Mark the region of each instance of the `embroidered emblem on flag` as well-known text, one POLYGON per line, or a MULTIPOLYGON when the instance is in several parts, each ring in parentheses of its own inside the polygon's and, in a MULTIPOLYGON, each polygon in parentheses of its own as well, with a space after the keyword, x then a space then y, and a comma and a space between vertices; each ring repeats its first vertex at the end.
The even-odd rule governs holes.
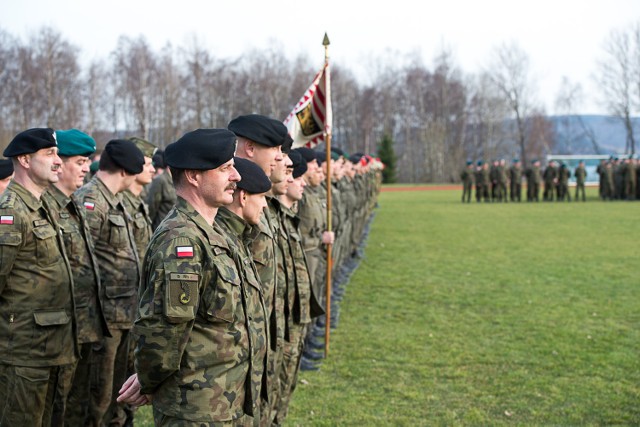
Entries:
POLYGON ((176 247, 176 255, 178 258, 182 258, 193 257, 193 247, 191 246, 178 246, 180 247, 176 247))
POLYGON ((14 216, 12 215, 4 215, 0 216, 0 224, 8 224, 10 225, 14 223, 14 216))
POLYGON ((94 210, 95 206, 95 203, 91 202, 84 201, 84 207, 89 210, 94 210))

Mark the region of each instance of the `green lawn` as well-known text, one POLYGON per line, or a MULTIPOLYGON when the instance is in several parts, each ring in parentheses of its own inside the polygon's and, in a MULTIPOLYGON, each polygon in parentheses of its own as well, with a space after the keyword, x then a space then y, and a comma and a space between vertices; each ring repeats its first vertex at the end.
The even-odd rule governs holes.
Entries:
MULTIPOLYGON (((319 372, 302 372, 286 426, 482 425, 639 425, 640 421, 640 283, 638 278, 640 202, 598 202, 592 189, 588 203, 460 204, 460 191, 382 192, 363 260, 347 288, 338 329, 332 334, 331 351, 319 372)), ((140 414, 149 420, 147 407, 140 414)))

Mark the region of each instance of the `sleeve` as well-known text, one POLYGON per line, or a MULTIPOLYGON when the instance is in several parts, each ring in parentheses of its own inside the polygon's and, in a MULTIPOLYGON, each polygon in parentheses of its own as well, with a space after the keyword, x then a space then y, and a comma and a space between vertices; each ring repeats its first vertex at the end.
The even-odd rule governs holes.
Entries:
POLYGON ((19 217, 14 212, 1 210, 0 213, 3 222, 0 226, 0 294, 2 293, 6 285, 10 273, 13 268, 17 255, 23 240, 21 228, 19 222, 19 217))
POLYGON ((80 207, 83 210, 85 219, 91 235, 92 240, 94 244, 100 240, 103 226, 106 220, 106 209, 94 199, 86 196, 81 202, 80 207))
POLYGON ((140 291, 139 313, 134 325, 133 333, 138 342, 135 352, 135 366, 143 394, 151 394, 168 378, 178 370, 194 324, 198 308, 203 281, 201 262, 202 252, 197 243, 187 237, 182 237, 169 240, 157 246, 151 244, 145 267, 144 278, 140 291), (189 249, 193 255, 189 256, 189 249))
POLYGON ((152 222, 152 223, 156 223, 155 218, 158 212, 158 208, 160 203, 161 197, 161 193, 158 191, 160 186, 159 178, 155 178, 152 182, 149 188, 146 200, 149 211, 149 216, 152 222))

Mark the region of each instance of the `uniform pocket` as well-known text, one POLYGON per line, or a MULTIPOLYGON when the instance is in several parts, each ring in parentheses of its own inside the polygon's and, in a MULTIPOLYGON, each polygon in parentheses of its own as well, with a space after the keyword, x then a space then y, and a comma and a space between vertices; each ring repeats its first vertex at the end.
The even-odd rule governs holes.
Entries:
POLYGON ((111 213, 108 215, 109 229, 109 241, 110 245, 117 249, 122 249, 127 246, 128 238, 126 223, 124 218, 121 214, 117 213, 115 214, 111 213))
POLYGON ((60 260, 61 254, 59 249, 57 246, 56 235, 56 231, 50 224, 46 224, 32 229, 35 236, 36 244, 37 265, 43 267, 48 266, 60 260))
POLYGON ((205 292, 206 310, 207 319, 212 322, 223 322, 230 323, 234 322, 238 315, 238 311, 241 310, 241 284, 240 279, 236 272, 234 267, 229 266, 222 269, 223 273, 228 273, 229 269, 233 270, 233 274, 224 274, 217 268, 217 276, 214 287, 210 285, 205 292))

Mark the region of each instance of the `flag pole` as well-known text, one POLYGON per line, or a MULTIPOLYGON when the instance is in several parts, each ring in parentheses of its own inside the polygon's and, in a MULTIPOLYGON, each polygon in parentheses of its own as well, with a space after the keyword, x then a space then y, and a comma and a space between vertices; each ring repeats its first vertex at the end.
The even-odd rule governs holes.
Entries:
MULTIPOLYGON (((332 248, 333 244, 329 243, 327 246, 326 295, 325 326, 325 358, 329 356, 330 342, 331 311, 332 275, 332 248)), ((327 210, 326 214, 327 220, 327 230, 332 231, 332 200, 331 171, 331 127, 327 126, 325 113, 325 137, 327 174, 326 178, 327 198, 327 210)), ((330 97, 330 75, 328 71, 329 52, 328 48, 330 43, 329 39, 326 33, 324 34, 323 45, 325 48, 325 86, 327 105, 331 102, 330 97)))

